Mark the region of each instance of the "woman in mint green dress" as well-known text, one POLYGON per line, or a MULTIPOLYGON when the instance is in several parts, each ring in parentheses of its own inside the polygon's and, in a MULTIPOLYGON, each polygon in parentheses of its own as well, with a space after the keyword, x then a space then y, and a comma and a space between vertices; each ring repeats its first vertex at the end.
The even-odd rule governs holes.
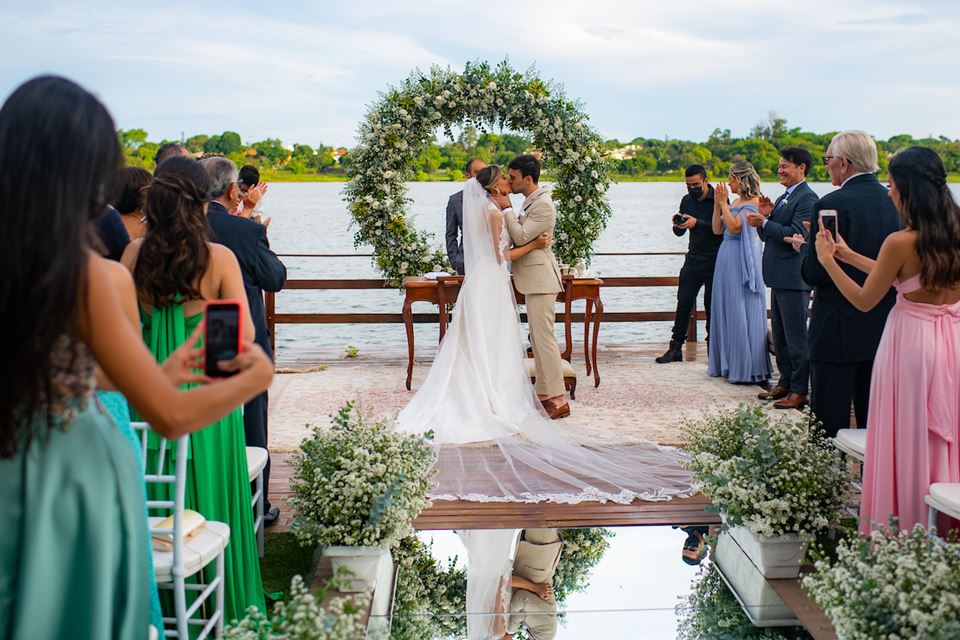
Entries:
MULTIPOLYGON (((230 299, 241 301, 244 335, 253 337, 253 326, 248 309, 240 269, 235 256, 225 246, 208 242, 205 212, 211 186, 206 171, 193 159, 177 155, 162 162, 146 192, 144 211, 148 227, 145 237, 130 244, 122 260, 134 275, 140 307, 144 342, 160 362, 183 343, 200 323, 207 300, 230 299)), ((265 607, 254 528, 242 412, 240 404, 231 413, 190 436, 185 506, 209 519, 230 525, 230 540, 225 552, 225 619, 241 618, 249 606, 265 607)))
MULTIPOLYGON (((250 342, 246 353, 230 365, 241 372, 227 381, 184 391, 174 387, 123 314, 106 263, 88 244, 90 225, 103 211, 122 157, 111 116, 94 96, 74 83, 59 77, 38 77, 18 87, 0 109, 0 217, 5 223, 0 238, 0 322, 5 332, 0 368, 0 501, 5 509, 0 522, 0 639, 142 639, 148 637, 150 615, 148 558, 150 553, 141 486, 129 480, 139 472, 132 448, 94 400, 95 364, 163 436, 175 438, 209 424, 267 388, 272 377, 272 362, 250 342)), ((167 366, 188 368, 197 337, 171 355, 167 366)))

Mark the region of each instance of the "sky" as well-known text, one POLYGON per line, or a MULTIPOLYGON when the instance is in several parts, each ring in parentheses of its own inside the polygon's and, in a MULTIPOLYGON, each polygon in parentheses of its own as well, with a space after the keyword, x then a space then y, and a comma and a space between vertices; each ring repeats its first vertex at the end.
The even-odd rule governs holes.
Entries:
POLYGON ((534 65, 542 77, 563 85, 567 96, 580 100, 592 125, 605 138, 664 137, 703 140, 717 127, 742 136, 772 111, 805 130, 824 132, 859 127, 883 139, 895 134, 960 136, 960 3, 952 1, 816 0, 789 3, 754 0, 695 1, 527 0, 510 3, 457 3, 428 0, 238 2, 228 3, 171 0, 161 3, 104 0, 94 3, 3 0, 0 4, 0 94, 4 99, 18 84, 40 73, 57 73, 78 81, 105 101, 120 128, 145 128, 153 140, 234 130, 247 142, 275 136, 285 142, 353 146, 358 123, 381 90, 401 82, 414 69, 438 65, 460 70, 467 60, 509 61, 518 70, 534 65))

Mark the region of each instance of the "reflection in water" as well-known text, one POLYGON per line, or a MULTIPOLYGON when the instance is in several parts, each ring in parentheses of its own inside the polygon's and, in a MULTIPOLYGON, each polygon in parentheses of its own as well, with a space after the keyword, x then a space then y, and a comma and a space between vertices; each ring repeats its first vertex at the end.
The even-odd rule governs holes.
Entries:
POLYGON ((414 536, 403 539, 393 553, 395 562, 398 566, 398 573, 390 637, 396 640, 417 640, 435 638, 466 638, 466 618, 462 615, 465 605, 467 576, 465 568, 458 565, 459 558, 455 554, 443 564, 434 557, 431 545, 414 536))
POLYGON ((601 560, 615 534, 612 530, 600 528, 530 529, 519 531, 461 531, 462 555, 467 556, 467 549, 475 549, 473 563, 456 554, 448 555, 444 563, 437 559, 433 545, 414 536, 406 538, 393 553, 399 569, 391 637, 402 640, 427 638, 502 637, 504 633, 517 633, 516 637, 537 640, 557 637, 557 620, 562 623, 565 614, 558 611, 570 595, 588 589, 590 572, 601 560), (510 580, 491 580, 491 575, 500 575, 504 566, 503 575, 510 580), (500 554, 502 563, 489 556, 491 552, 500 554), (477 592, 468 598, 470 581, 477 592), (464 616, 467 611, 478 615, 464 616), (468 625, 474 633, 468 635, 468 625))
POLYGON ((523 530, 523 541, 544 546, 526 551, 517 531, 506 552, 510 574, 490 598, 483 614, 467 616, 468 552, 460 536, 452 531, 422 532, 403 541, 395 555, 400 568, 390 637, 402 640, 468 638, 468 626, 505 633, 517 629, 516 639, 556 638, 560 640, 592 638, 617 639, 624 638, 665 639, 800 638, 809 636, 790 630, 760 630, 753 627, 713 566, 709 545, 717 531, 700 527, 645 526, 633 527, 523 530), (509 591, 508 605, 497 607, 496 601, 502 602, 509 591), (491 621, 501 620, 502 629, 492 628, 491 621), (557 536, 561 540, 559 557, 556 553, 557 536))
POLYGON ((678 624, 677 629, 677 638, 684 640, 771 640, 811 638, 803 629, 759 628, 752 624, 723 580, 718 570, 711 560, 702 565, 696 577, 693 581, 691 593, 680 598, 680 602, 677 607, 678 624))
POLYGON ((700 565, 707 554, 708 549, 707 544, 706 537, 709 533, 709 527, 700 525, 692 525, 694 526, 679 527, 681 531, 687 534, 682 551, 682 558, 685 563, 694 566, 700 565))
POLYGON ((554 591, 554 580, 564 546, 558 529, 526 529, 521 532, 512 566, 510 586, 513 590, 510 602, 506 633, 512 637, 522 628, 532 640, 551 640, 557 636, 557 602, 554 591))

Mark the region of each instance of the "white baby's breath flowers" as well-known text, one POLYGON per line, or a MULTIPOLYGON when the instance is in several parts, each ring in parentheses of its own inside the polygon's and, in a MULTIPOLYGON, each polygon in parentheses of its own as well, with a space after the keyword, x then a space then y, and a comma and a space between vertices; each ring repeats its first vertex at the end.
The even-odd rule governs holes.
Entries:
POLYGON ((827 528, 841 511, 848 480, 838 452, 823 438, 816 433, 808 415, 799 420, 783 416, 773 421, 759 406, 741 407, 709 414, 699 421, 686 423, 683 428, 690 454, 688 465, 711 504, 724 515, 728 524, 745 526, 762 537, 796 534, 813 535, 827 528))
POLYGON ((291 582, 289 598, 278 602, 268 617, 256 607, 250 607, 242 620, 235 620, 224 629, 225 640, 361 640, 367 637, 367 630, 363 620, 363 614, 369 601, 369 594, 361 594, 352 597, 335 598, 325 610, 320 600, 310 593, 300 576, 295 576, 291 582))
POLYGON ((388 421, 366 421, 349 403, 338 413, 330 427, 313 426, 313 437, 303 442, 295 462, 295 473, 291 483, 293 494, 290 503, 296 514, 293 529, 299 540, 306 544, 357 546, 391 546, 413 531, 410 523, 428 504, 429 479, 435 460, 433 450, 423 436, 399 433, 388 421))
POLYGON ((911 532, 879 527, 866 538, 857 538, 838 544, 835 561, 821 559, 816 562, 816 572, 803 579, 803 584, 831 620, 839 637, 851 640, 871 640, 875 638, 898 638, 951 639, 960 637, 960 545, 943 541, 918 524, 911 532))
POLYGON ((502 125, 530 133, 557 185, 553 195, 558 211, 554 250, 562 263, 589 262, 593 244, 609 218, 610 208, 604 195, 609 185, 609 160, 597 158, 595 174, 583 174, 583 159, 595 153, 603 141, 583 123, 586 117, 573 102, 566 99, 558 86, 544 83, 531 71, 519 75, 504 62, 494 68, 485 63, 468 63, 462 74, 434 67, 427 73, 414 72, 401 86, 386 93, 370 110, 359 132, 360 145, 350 152, 350 181, 344 194, 358 227, 354 243, 373 245, 377 264, 389 284, 397 285, 405 274, 438 265, 449 268, 445 252, 432 247, 432 239, 410 226, 405 214, 405 182, 412 176, 411 167, 424 144, 431 140, 437 127, 456 127, 468 120, 481 125, 502 125))

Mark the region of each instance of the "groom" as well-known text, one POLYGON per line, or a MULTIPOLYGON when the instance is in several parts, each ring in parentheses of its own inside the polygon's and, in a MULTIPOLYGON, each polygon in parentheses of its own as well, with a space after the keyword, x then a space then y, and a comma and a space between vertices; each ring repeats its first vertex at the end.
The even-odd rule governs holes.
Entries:
MULTIPOLYGON (((560 352, 554 331, 556 295, 563 289, 559 268, 551 249, 547 248, 533 250, 515 261, 512 266, 513 281, 517 290, 525 296, 530 334, 534 357, 536 391, 549 417, 556 420, 570 415, 570 408, 566 398, 560 352)), ((520 155, 508 164, 511 193, 523 194, 525 198, 519 219, 510 207, 509 200, 505 195, 504 221, 514 246, 522 246, 534 240, 543 233, 553 236, 557 213, 549 193, 538 185, 541 167, 539 160, 534 155, 520 155)))

